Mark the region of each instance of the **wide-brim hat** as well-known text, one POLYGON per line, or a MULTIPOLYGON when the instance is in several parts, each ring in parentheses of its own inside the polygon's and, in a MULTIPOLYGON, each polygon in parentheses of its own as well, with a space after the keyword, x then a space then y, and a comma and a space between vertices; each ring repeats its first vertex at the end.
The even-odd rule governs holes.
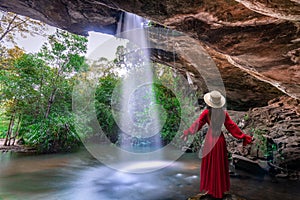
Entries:
POLYGON ((216 91, 212 91, 210 92, 205 94, 204 96, 204 100, 207 105, 213 108, 221 108, 225 105, 226 101, 225 98, 220 92, 216 91))

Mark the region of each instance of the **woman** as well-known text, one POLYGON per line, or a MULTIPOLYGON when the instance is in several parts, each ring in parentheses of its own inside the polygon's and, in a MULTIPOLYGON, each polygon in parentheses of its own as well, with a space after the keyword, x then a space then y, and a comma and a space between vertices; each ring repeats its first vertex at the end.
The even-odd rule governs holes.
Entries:
POLYGON ((209 126, 205 139, 204 146, 202 152, 203 159, 202 157, 201 170, 200 191, 204 191, 208 194, 215 198, 223 198, 224 192, 229 191, 230 186, 228 157, 227 153, 226 142, 223 134, 221 130, 223 123, 226 128, 234 137, 239 139, 243 139, 243 146, 251 143, 252 139, 251 137, 243 133, 239 128, 230 118, 227 112, 222 108, 225 104, 225 98, 217 91, 213 91, 204 95, 204 100, 208 108, 203 111, 197 120, 193 123, 189 129, 185 130, 181 138, 186 141, 189 134, 194 134, 200 130, 207 122, 209 126))

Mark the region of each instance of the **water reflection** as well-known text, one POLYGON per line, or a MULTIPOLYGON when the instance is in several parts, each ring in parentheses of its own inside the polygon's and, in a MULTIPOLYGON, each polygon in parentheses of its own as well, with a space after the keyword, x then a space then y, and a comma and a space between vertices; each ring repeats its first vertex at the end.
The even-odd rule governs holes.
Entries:
MULTIPOLYGON (((84 150, 78 153, 71 154, 41 155, 43 156, 30 155, 1 154, 0 177, 0 199, 35 200, 45 199, 46 200, 99 200, 113 200, 117 199, 128 200, 182 200, 187 199, 188 197, 198 193, 199 183, 199 168, 200 164, 196 154, 185 154, 177 161, 165 168, 149 173, 137 174, 120 172, 107 167, 91 157, 89 153, 84 150)), ((299 196, 299 182, 292 182, 281 180, 277 184, 273 183, 267 176, 262 179, 241 172, 240 178, 231 178, 232 187, 232 192, 250 199, 297 199, 299 196)), ((161 164, 161 161, 150 163, 146 162, 126 165, 126 167, 144 168, 151 167, 161 164)))

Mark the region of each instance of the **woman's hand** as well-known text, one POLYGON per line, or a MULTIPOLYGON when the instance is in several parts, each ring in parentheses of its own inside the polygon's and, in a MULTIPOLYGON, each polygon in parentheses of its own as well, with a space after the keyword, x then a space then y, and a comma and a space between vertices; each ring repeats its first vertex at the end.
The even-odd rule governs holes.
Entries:
POLYGON ((188 140, 188 135, 183 134, 180 138, 185 142, 188 140))
POLYGON ((186 131, 183 131, 183 135, 180 137, 185 143, 188 139, 188 137, 189 133, 188 130, 184 130, 186 131))
POLYGON ((243 146, 245 146, 251 143, 252 141, 252 137, 248 135, 245 135, 243 139, 243 146))

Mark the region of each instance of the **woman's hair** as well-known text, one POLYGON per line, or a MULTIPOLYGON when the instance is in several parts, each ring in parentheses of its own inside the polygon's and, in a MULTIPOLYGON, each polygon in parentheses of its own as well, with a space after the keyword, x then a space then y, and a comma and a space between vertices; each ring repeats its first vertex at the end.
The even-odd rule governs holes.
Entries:
POLYGON ((209 114, 210 127, 212 128, 213 134, 220 134, 223 123, 224 125, 225 117, 225 111, 221 108, 213 108, 208 106, 209 114))

